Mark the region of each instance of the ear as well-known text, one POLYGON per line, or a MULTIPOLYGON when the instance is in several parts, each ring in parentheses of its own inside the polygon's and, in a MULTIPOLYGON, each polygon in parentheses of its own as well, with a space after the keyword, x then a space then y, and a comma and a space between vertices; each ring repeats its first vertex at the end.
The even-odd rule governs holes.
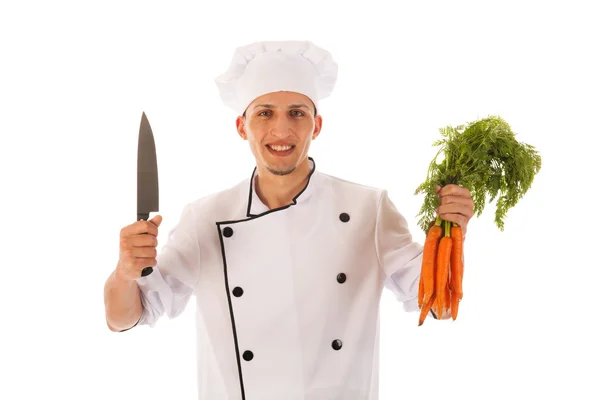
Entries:
POLYGON ((243 140, 247 140, 247 134, 245 128, 245 118, 239 115, 236 119, 236 128, 239 135, 243 140))
POLYGON ((315 127, 313 132, 312 137, 313 140, 317 138, 321 131, 322 127, 322 117, 321 115, 317 115, 315 118, 315 127))

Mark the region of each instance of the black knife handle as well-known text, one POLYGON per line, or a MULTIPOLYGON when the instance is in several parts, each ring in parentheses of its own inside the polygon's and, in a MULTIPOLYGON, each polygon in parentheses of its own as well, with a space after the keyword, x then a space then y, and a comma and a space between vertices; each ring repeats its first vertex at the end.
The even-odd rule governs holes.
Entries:
MULTIPOLYGON (((141 275, 143 277, 150 275, 153 271, 153 267, 146 267, 142 270, 141 275)), ((138 220, 146 220, 146 222, 149 218, 149 213, 138 213, 137 218, 138 216, 138 220)))

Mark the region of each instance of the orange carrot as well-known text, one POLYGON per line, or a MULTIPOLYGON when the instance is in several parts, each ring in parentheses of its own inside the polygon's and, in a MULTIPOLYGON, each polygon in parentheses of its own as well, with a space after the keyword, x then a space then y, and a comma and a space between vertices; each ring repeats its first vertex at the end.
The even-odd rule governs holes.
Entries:
POLYGON ((459 304, 460 300, 457 292, 452 290, 451 295, 451 307, 450 305, 451 311, 451 315, 453 320, 456 320, 457 317, 459 304))
MULTIPOLYGON (((423 305, 424 295, 424 288, 423 275, 421 272, 419 281, 418 298, 418 305, 419 309, 421 309, 423 305)), ((433 220, 429 226, 429 230, 435 224, 436 220, 433 220)))
POLYGON ((463 252, 463 235, 461 227, 457 225, 451 227, 451 236, 453 245, 452 247, 451 278, 451 289, 457 293, 459 300, 463 297, 462 285, 464 265, 463 252))
POLYGON ((420 274, 419 284, 418 295, 418 305, 419 309, 421 309, 423 304, 424 293, 424 289, 423 274, 420 274))
POLYGON ((451 315, 453 320, 456 320, 458 313, 459 303, 463 296, 462 283, 464 269, 463 248, 463 235, 461 227, 459 225, 453 224, 451 231, 451 235, 453 242, 453 247, 451 257, 451 276, 450 283, 452 295, 451 296, 451 315))
POLYGON ((444 291, 445 296, 444 301, 444 313, 448 312, 451 308, 451 289, 449 279, 444 286, 445 290, 444 291))
POLYGON ((433 293, 429 300, 425 303, 421 309, 418 325, 419 326, 421 326, 435 301, 436 297, 436 293, 433 293))
POLYGON ((421 275, 423 282, 422 294, 420 294, 418 298, 422 298, 421 304, 425 304, 428 303, 435 290, 435 276, 436 260, 438 249, 439 241, 443 231, 441 225, 441 218, 438 216, 434 225, 429 230, 424 246, 423 251, 421 271, 421 275))
POLYGON ((441 239, 439 244, 437 261, 436 272, 436 283, 437 303, 438 315, 441 320, 444 310, 445 290, 448 283, 450 268, 450 260, 452 248, 452 239, 450 235, 450 223, 445 220, 446 229, 445 230, 445 234, 441 239))

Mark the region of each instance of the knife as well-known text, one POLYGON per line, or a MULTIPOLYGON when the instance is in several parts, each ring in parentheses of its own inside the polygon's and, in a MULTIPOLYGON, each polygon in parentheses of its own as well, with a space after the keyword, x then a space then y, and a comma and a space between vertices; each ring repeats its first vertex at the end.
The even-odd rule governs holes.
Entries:
MULTIPOLYGON (((148 220, 151 212, 159 212, 158 176, 156 151, 155 143, 151 127, 144 111, 142 114, 138 139, 137 178, 137 220, 148 220)), ((153 268, 149 266, 144 268, 141 273, 142 277, 149 275, 153 272, 153 268)))

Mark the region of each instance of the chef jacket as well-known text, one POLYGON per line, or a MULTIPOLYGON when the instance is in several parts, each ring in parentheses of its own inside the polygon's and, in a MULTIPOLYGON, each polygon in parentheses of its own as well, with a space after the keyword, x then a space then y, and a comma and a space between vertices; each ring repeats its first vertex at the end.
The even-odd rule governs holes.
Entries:
POLYGON ((196 302, 198 389, 198 400, 374 400, 378 398, 379 308, 383 287, 390 289, 406 311, 416 311, 419 278, 422 258, 422 245, 413 241, 407 222, 391 201, 386 190, 350 182, 318 171, 313 158, 309 158, 311 170, 308 182, 289 205, 271 210, 262 203, 255 190, 256 167, 249 178, 230 188, 187 203, 161 250, 153 273, 137 280, 144 312, 137 324, 153 326, 164 315, 173 318, 181 314, 193 294, 196 302))

